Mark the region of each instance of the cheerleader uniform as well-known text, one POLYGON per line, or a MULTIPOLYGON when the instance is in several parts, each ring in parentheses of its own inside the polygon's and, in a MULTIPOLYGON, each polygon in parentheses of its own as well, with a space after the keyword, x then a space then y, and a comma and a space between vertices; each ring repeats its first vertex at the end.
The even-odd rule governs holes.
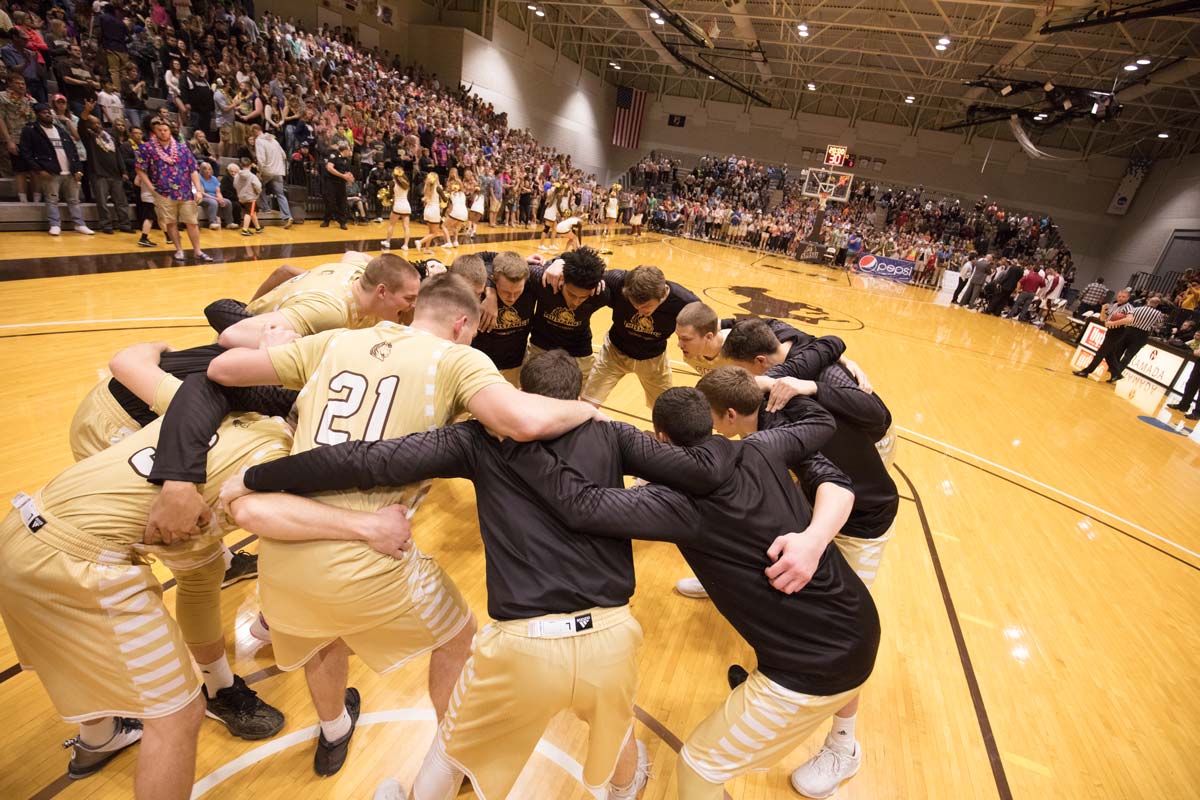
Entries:
POLYGON ((466 204, 466 194, 460 189, 450 192, 450 203, 449 216, 453 219, 464 222, 468 220, 468 214, 466 204))
POLYGON ((607 201, 606 212, 606 218, 612 220, 616 220, 618 216, 618 198, 614 195, 610 195, 607 201))
POLYGON ((440 200, 436 192, 432 199, 424 206, 424 222, 435 225, 442 223, 441 213, 440 200))
POLYGON ((484 196, 482 192, 477 192, 469 210, 482 216, 485 212, 484 196))

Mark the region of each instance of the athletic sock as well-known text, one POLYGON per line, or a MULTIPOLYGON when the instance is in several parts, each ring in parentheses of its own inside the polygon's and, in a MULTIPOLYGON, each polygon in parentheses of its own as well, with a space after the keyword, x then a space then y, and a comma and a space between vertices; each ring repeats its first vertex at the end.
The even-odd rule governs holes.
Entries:
POLYGON ((227 570, 231 567, 233 558, 233 553, 226 545, 222 544, 222 555, 225 568, 227 570))
POLYGON ((831 745, 848 754, 853 754, 855 747, 855 733, 856 713, 848 717, 833 716, 833 724, 828 739, 831 745))
POLYGON ((102 750, 104 746, 112 740, 116 732, 116 717, 106 717, 101 719, 82 723, 80 725, 79 742, 91 750, 102 750))
POLYGON ((220 658, 208 664, 199 664, 209 698, 215 697, 219 690, 232 686, 234 682, 234 677, 226 656, 222 654, 220 658))
POLYGON ((320 720, 320 726, 323 736, 327 742, 334 742, 339 740, 348 734, 352 728, 352 720, 347 710, 344 706, 339 716, 333 720, 329 721, 320 720))

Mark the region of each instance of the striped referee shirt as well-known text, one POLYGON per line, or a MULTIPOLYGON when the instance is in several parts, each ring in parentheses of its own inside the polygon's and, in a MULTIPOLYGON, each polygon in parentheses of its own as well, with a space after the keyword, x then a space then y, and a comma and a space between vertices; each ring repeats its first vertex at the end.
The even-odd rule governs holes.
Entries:
POLYGON ((1165 319, 1164 314, 1156 308, 1147 305, 1132 309, 1132 326, 1149 333, 1153 333, 1161 327, 1165 319))

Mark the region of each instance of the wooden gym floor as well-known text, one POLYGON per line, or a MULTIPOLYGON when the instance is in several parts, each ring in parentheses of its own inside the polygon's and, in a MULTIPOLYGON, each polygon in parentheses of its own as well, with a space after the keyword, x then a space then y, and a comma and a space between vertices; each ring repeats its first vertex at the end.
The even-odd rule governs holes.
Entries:
MULTIPOLYGON (((1200 683, 1195 666, 1200 647, 1200 447, 1182 436, 1144 423, 1124 390, 1070 376, 1068 347, 1033 328, 944 306, 933 293, 718 245, 649 235, 614 240, 613 267, 655 264, 726 314, 753 312, 790 319, 804 331, 842 335, 893 411, 901 438, 894 472, 904 500, 875 592, 884 628, 877 669, 864 693, 858 728, 865 755, 863 768, 838 794, 842 798, 1184 798, 1200 787, 1200 683)), ((246 297, 279 262, 308 267, 336 258, 343 248, 377 249, 382 225, 330 231, 312 223, 286 231, 274 227, 248 244, 237 233, 204 231, 204 244, 223 264, 175 267, 167 249, 138 250, 131 236, 0 234, 0 360, 10 433, 0 444, 0 495, 33 490, 70 463, 66 429, 77 403, 121 346, 156 338, 181 348, 213 341, 200 310, 215 297, 246 297)), ((286 729, 271 742, 242 743, 208 721, 201 732, 196 795, 208 798, 365 798, 388 773, 410 782, 434 730, 422 661, 383 679, 352 661, 351 683, 362 689, 365 713, 346 768, 333 779, 317 779, 310 770, 314 717, 301 677, 276 672, 269 647, 256 652, 247 630, 256 610, 254 584, 241 583, 223 592, 230 656, 258 692, 289 715, 286 729)), ((726 696, 725 671, 730 662, 752 663, 748 649, 707 602, 683 599, 671 587, 689 571, 672 546, 642 542, 636 546, 639 586, 633 609, 645 629, 637 734, 649 744, 655 774, 645 798, 675 797, 673 771, 680 740, 726 696)), ((9 641, 0 633, 0 797, 129 797, 134 754, 123 754, 96 777, 74 784, 63 778, 67 755, 58 745, 75 731, 59 720, 35 676, 18 672, 9 641)), ((415 535, 457 581, 479 617, 486 618, 482 561, 469 482, 438 483, 416 520, 415 535)), ((583 726, 565 718, 554 724, 511 795, 517 798, 587 798, 578 780, 583 726)), ((728 786, 732 798, 791 798, 786 776, 825 736, 821 732, 772 771, 747 776, 728 786)), ((609 401, 614 416, 645 426, 648 413, 635 380, 627 377, 609 401)), ((522 233, 512 244, 482 243, 461 250, 510 247, 527 254, 537 246, 522 233)), ((696 377, 677 360, 675 381, 692 384, 696 377)), ((596 317, 597 336, 608 323, 603 311, 596 317)))

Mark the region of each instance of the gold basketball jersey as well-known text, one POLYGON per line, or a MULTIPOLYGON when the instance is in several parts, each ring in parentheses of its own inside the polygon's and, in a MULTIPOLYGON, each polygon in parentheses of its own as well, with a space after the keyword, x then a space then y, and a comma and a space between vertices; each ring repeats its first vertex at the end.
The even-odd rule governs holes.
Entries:
POLYGON ((254 315, 275 311, 281 312, 298 334, 307 336, 324 331, 342 328, 358 329, 373 326, 378 320, 362 313, 358 308, 353 295, 353 286, 363 274, 363 267, 355 263, 337 262, 318 266, 285 282, 246 306, 247 311, 254 315))

